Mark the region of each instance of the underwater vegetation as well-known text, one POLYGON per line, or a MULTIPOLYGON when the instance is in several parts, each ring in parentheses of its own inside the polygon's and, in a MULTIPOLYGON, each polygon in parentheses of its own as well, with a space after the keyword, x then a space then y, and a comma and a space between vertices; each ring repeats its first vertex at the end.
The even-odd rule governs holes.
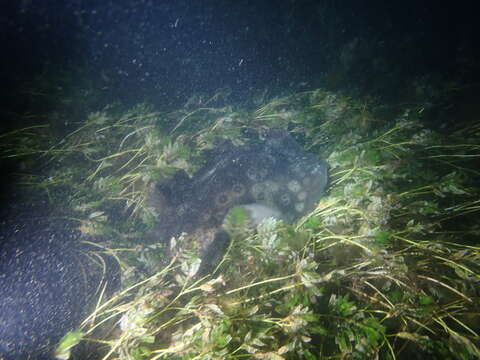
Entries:
POLYGON ((252 111, 216 106, 216 96, 199 108, 185 107, 174 112, 160 113, 143 104, 129 110, 113 106, 91 114, 74 132, 43 144, 35 144, 34 128, 4 136, 3 140, 10 143, 8 155, 23 154, 22 146, 28 142, 31 154, 47 164, 41 171, 21 174, 18 181, 34 192, 46 194, 53 206, 65 209, 83 235, 107 239, 97 246, 115 258, 121 270, 122 285, 116 293, 97 302, 75 330, 65 336, 56 353, 58 358, 133 359, 474 359, 480 357, 479 285, 480 255, 478 213, 480 209, 478 178, 480 122, 459 126, 446 133, 426 126, 421 105, 392 109, 372 101, 354 99, 320 89, 270 100, 252 111), (207 272, 198 272, 204 254, 203 243, 220 227, 221 256, 207 272), (294 172, 298 158, 288 159, 289 148, 306 158, 297 171, 314 174, 319 165, 323 176, 313 176, 314 187, 304 186, 305 177, 294 172), (237 206, 255 203, 267 207, 272 214, 282 213, 282 218, 267 217, 255 224, 251 211, 237 206), (295 203, 282 205, 280 194, 299 196, 305 190, 305 211, 296 212, 295 203), (210 210, 220 211, 216 217, 204 217, 210 210), (329 166, 327 186, 324 159, 329 166), (245 166, 245 171, 234 166, 236 161, 245 166), (270 138, 282 140, 269 144, 270 138), (224 177, 216 184, 217 174, 224 177))

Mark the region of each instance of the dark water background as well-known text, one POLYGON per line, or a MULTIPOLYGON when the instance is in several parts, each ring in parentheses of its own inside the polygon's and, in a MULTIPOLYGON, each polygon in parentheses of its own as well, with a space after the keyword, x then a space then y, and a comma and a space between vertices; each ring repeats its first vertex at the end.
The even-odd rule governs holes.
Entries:
POLYGON ((23 0, 3 3, 0 18, 2 45, 1 67, 3 74, 2 99, 11 110, 20 111, 27 101, 11 91, 44 71, 83 68, 78 83, 88 78, 104 91, 105 101, 119 100, 126 103, 135 103, 146 99, 160 107, 178 106, 195 93, 209 94, 220 88, 230 88, 232 103, 242 104, 251 102, 254 95, 267 91, 269 96, 298 89, 325 87, 381 96, 391 100, 405 99, 408 82, 419 76, 462 79, 470 84, 478 81, 480 47, 476 46, 478 33, 474 2, 463 1, 446 4, 433 1, 315 1, 311 0, 253 1, 151 1, 146 0, 124 1, 94 1, 90 0, 40 1, 23 0))

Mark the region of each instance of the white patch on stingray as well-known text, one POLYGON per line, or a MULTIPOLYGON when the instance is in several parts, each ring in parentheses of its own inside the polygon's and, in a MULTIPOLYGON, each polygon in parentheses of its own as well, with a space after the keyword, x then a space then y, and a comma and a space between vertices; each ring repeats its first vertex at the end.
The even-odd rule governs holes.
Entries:
POLYGON ((277 209, 261 204, 254 203, 252 204, 247 204, 238 206, 245 209, 248 213, 250 218, 250 223, 252 227, 258 226, 263 220, 269 218, 273 218, 279 220, 283 218, 281 213, 277 209))

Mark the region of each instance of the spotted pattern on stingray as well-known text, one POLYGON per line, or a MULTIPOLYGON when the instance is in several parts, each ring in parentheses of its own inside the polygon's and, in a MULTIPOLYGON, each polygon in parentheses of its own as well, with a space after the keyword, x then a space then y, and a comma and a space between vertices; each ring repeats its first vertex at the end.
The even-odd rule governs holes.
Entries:
POLYGON ((280 211, 284 219, 290 222, 294 221, 315 208, 327 185, 328 179, 328 164, 305 151, 286 131, 272 130, 262 137, 255 136, 243 145, 237 147, 229 141, 205 154, 205 164, 190 178, 185 173, 179 172, 169 181, 157 184, 152 195, 154 199, 162 199, 161 205, 162 209, 156 209, 159 214, 158 225, 155 231, 166 241, 182 232, 193 233, 200 229, 215 228, 221 225, 223 218, 231 207, 242 204, 260 203, 280 211))

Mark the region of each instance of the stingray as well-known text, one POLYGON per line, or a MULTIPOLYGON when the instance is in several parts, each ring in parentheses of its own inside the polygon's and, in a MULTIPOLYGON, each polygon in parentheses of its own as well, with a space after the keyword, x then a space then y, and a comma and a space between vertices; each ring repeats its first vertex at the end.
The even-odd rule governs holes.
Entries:
MULTIPOLYGON (((288 222, 293 222, 314 209, 326 189, 328 182, 328 164, 314 155, 305 151, 301 145, 286 131, 271 130, 263 134, 252 136, 250 140, 240 146, 228 141, 206 153, 204 165, 191 177, 181 171, 168 181, 157 184, 151 196, 151 202, 159 214, 158 225, 155 230, 156 236, 168 243, 171 237, 178 236, 183 232, 190 233, 208 232, 212 229, 219 230, 228 211, 234 206, 249 204, 259 204, 281 214, 280 218, 288 222)), ((205 253, 212 252, 208 249, 212 242, 211 236, 202 246, 205 253)), ((221 240, 225 243, 225 234, 222 233, 221 240)))

